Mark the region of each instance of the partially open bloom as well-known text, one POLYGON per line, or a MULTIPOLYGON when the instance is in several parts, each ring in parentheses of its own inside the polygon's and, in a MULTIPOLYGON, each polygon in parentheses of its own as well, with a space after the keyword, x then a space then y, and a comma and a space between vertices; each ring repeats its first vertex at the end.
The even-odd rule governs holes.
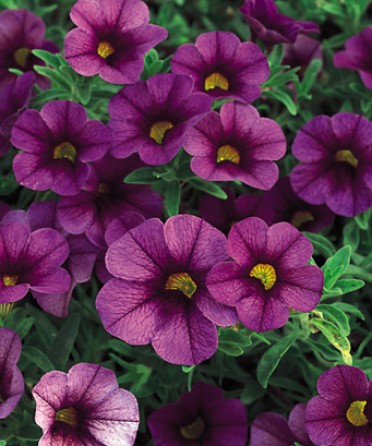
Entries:
POLYGON ((188 74, 194 79, 194 91, 205 92, 213 99, 228 98, 250 103, 262 95, 259 85, 268 79, 270 72, 266 58, 260 48, 252 42, 241 43, 238 37, 230 32, 217 31, 202 34, 197 37, 195 44, 186 44, 179 47, 172 58, 171 63, 172 72, 178 74, 188 74))
POLYGON ((266 44, 290 43, 294 43, 300 33, 319 33, 319 26, 313 22, 296 20, 279 12, 275 0, 246 0, 241 9, 242 13, 249 26, 254 37, 259 38, 266 44))
POLYGON ((41 229, 31 232, 28 225, 20 222, 15 222, 4 226, 0 226, 0 303, 11 303, 21 299, 31 290, 45 294, 66 292, 70 285, 70 277, 66 270, 60 267, 68 257, 69 249, 66 241, 57 231, 47 228, 41 229))
POLYGON ((312 255, 312 244, 294 227, 288 223, 278 223, 270 227, 262 220, 252 216, 235 224, 230 231, 228 237, 228 252, 233 261, 219 263, 210 272, 207 279, 207 287, 214 298, 221 303, 235 307, 238 313, 239 318, 244 325, 253 331, 265 331, 281 327, 287 322, 289 315, 289 309, 304 312, 309 312, 315 308, 321 297, 323 286, 323 273, 318 267, 306 264, 312 255))
POLYGON ((87 113, 81 105, 68 101, 50 101, 40 111, 32 110, 26 110, 19 118, 12 129, 12 143, 23 151, 14 158, 13 168, 16 179, 22 185, 34 190, 43 191, 49 189, 61 195, 74 195, 78 193, 86 182, 89 172, 88 162, 95 161, 103 157, 110 147, 110 134, 105 125, 99 121, 87 119, 87 113))
MULTIPOLYGON (((45 29, 45 25, 41 18, 26 10, 20 9, 12 9, 1 12, 0 17, 0 84, 16 78, 16 75, 9 72, 9 68, 13 68, 25 72, 32 71, 35 64, 42 64, 44 63, 30 52, 35 49, 42 49, 51 52, 57 52, 58 48, 51 42, 44 39, 45 29)), ((49 86, 49 81, 43 76, 37 74, 37 82, 40 86, 45 88, 49 86)))
POLYGON ((39 446, 60 446, 65 445, 82 446, 86 445, 114 446, 121 445, 130 446, 134 444, 139 424, 139 414, 137 401, 132 393, 119 387, 114 372, 97 364, 79 363, 71 368, 68 374, 58 371, 53 371, 45 374, 33 389, 33 395, 36 401, 36 410, 35 421, 43 429, 43 435, 39 442, 39 446))
POLYGON ((197 93, 192 93, 193 87, 193 80, 188 75, 158 74, 145 81, 140 81, 133 85, 126 86, 110 100, 108 109, 111 117, 109 127, 113 135, 113 142, 111 153, 115 158, 125 158, 136 152, 145 163, 151 165, 165 164, 171 161, 184 143, 186 132, 210 111, 211 101, 207 94, 197 93))
POLYGON ((154 446, 176 445, 181 446, 245 446, 247 439, 247 421, 246 408, 239 399, 225 399, 223 390, 204 382, 199 382, 192 387, 191 392, 185 392, 175 403, 162 407, 151 414, 148 420, 148 425, 152 435, 154 446))
POLYGON ((186 151, 193 156, 191 163, 191 169, 195 174, 208 181, 229 181, 238 180, 252 187, 266 190, 271 188, 277 180, 279 175, 279 170, 274 161, 283 157, 286 151, 286 139, 280 126, 273 120, 260 117, 258 112, 253 106, 236 103, 226 103, 221 108, 220 114, 212 111, 192 129, 187 133, 184 145, 186 151))
POLYGON ((298 229, 304 231, 318 232, 322 228, 333 225, 334 215, 326 205, 312 205, 304 201, 295 194, 292 188, 288 177, 284 177, 279 180, 272 189, 264 193, 260 202, 255 212, 255 216, 262 218, 269 225, 282 221, 286 221, 290 223, 298 229))
POLYGON ((149 24, 149 10, 145 3, 139 0, 78 0, 71 9, 70 18, 78 27, 69 32, 65 39, 65 57, 75 71, 86 76, 92 76, 98 73, 100 77, 108 82, 116 84, 133 83, 138 80, 144 66, 144 54, 166 38, 168 33, 165 29, 159 26, 149 24))
POLYGON ((306 35, 300 34, 296 40, 294 44, 284 44, 285 54, 283 60, 283 65, 288 65, 293 68, 298 67, 302 68, 297 73, 301 79, 302 79, 307 67, 313 59, 318 59, 322 60, 322 49, 321 42, 317 40, 306 35))
POLYGON ((22 347, 20 338, 17 333, 10 329, 6 328, 0 327, 0 419, 6 418, 14 409, 18 403, 24 391, 24 382, 22 374, 17 366, 18 361, 20 356, 22 347))
POLYGON ((372 145, 369 140, 372 130, 372 122, 360 115, 345 112, 337 114, 331 117, 323 115, 317 116, 310 121, 298 132, 292 147, 293 155, 302 162, 292 170, 290 177, 291 184, 295 193, 302 199, 310 204, 319 205, 325 203, 335 214, 352 217, 372 207, 372 145))
POLYGON ((237 321, 235 310, 216 302, 207 291, 205 283, 207 273, 216 263, 227 259, 225 236, 200 218, 189 215, 180 215, 169 218, 164 225, 159 219, 149 219, 130 231, 110 246, 106 258, 106 264, 109 271, 115 278, 106 283, 99 293, 96 302, 97 309, 106 331, 132 345, 143 345, 151 343, 158 355, 167 361, 176 364, 195 365, 211 357, 216 350, 218 341, 216 325, 231 325, 237 321))
POLYGON ((108 225, 116 218, 128 211, 135 211, 146 217, 160 217, 162 213, 163 203, 160 195, 147 186, 124 184, 123 179, 132 171, 143 166, 136 155, 126 159, 120 160, 114 158, 107 154, 103 159, 91 164, 91 171, 86 184, 78 195, 71 197, 62 197, 58 206, 58 217, 64 229, 71 234, 80 234, 85 233, 89 240, 96 245, 103 248, 107 247, 104 237, 108 225))
POLYGON ((358 34, 348 39, 345 45, 346 49, 335 53, 333 61, 335 66, 339 68, 343 68, 358 71, 362 81, 367 88, 372 89, 372 64, 371 60, 372 48, 372 26, 368 26, 358 34))
POLYGON ((306 427, 311 439, 316 445, 329 446, 370 446, 372 437, 372 384, 363 371, 356 367, 344 365, 338 365, 328 370, 321 375, 318 381, 317 387, 319 395, 308 402, 306 409, 306 427))
POLYGON ((293 446, 296 442, 303 446, 313 446, 305 427, 305 404, 297 404, 292 410, 289 415, 288 422, 283 416, 273 412, 268 412, 260 414, 252 423, 250 431, 250 446, 293 446))

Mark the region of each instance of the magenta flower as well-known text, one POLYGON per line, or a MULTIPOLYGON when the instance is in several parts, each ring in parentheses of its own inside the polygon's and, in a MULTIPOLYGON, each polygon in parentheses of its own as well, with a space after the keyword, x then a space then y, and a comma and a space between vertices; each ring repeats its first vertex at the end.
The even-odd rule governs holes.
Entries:
POLYGON ((311 439, 316 445, 329 446, 367 446, 371 444, 372 434, 372 381, 368 381, 367 377, 363 371, 355 367, 343 365, 338 365, 328 370, 321 375, 318 381, 317 387, 319 395, 308 402, 306 409, 306 427, 311 439))
POLYGON ((285 54, 283 60, 283 65, 288 65, 293 68, 298 67, 302 68, 298 72, 299 77, 302 78, 308 66, 313 59, 318 59, 322 60, 322 48, 321 43, 317 40, 310 37, 306 35, 300 34, 297 38, 294 44, 284 44, 285 54))
POLYGON ((255 215, 255 210, 260 201, 260 196, 247 193, 243 194, 236 198, 232 189, 225 190, 225 191, 229 197, 225 200, 217 198, 208 194, 202 196, 199 201, 199 212, 201 217, 218 229, 226 233, 228 232, 233 224, 247 217, 255 215))
POLYGON ((313 444, 310 440, 305 427, 305 404, 297 404, 290 413, 288 421, 282 416, 273 412, 261 413, 252 423, 250 431, 250 446, 293 446, 296 441, 303 446, 313 446, 313 444))
POLYGON ((139 414, 137 401, 133 394, 126 390, 119 388, 114 372, 97 364, 79 363, 71 368, 68 374, 58 371, 53 371, 45 374, 34 388, 32 393, 36 401, 36 410, 35 421, 43 429, 43 435, 39 442, 39 446, 59 445, 88 446, 112 446, 123 445, 130 446, 134 444, 139 424, 139 414))
POLYGON ((32 90, 35 80, 35 74, 28 72, 20 76, 10 80, 8 82, 0 84, 0 156, 4 155, 10 150, 11 146, 10 140, 11 130, 20 113, 26 108, 30 100, 32 90))
POLYGON ((22 185, 34 190, 43 191, 49 189, 61 195, 73 195, 78 194, 87 179, 89 172, 88 162, 95 161, 103 157, 110 147, 110 135, 108 129, 99 121, 87 120, 87 113, 81 105, 68 101, 50 101, 40 111, 28 110, 23 113, 14 125, 12 132, 12 143, 23 151, 14 158, 13 168, 16 179, 22 185))
POLYGON ((18 361, 20 356, 22 347, 20 338, 16 332, 7 328, 0 327, 0 420, 6 418, 14 409, 18 403, 24 391, 24 382, 22 374, 17 366, 18 361))
POLYGON ((198 217, 187 215, 180 215, 169 218, 164 225, 159 219, 150 219, 130 231, 110 246, 106 258, 106 264, 109 271, 115 278, 106 283, 99 293, 96 302, 97 310, 106 330, 112 335, 117 337, 132 345, 143 345, 151 343, 158 355, 170 363, 190 365, 197 364, 211 357, 216 352, 218 340, 216 325, 231 325, 237 322, 235 310, 220 304, 213 299, 206 289, 205 282, 207 273, 217 262, 227 259, 226 240, 223 234, 198 217))
POLYGON ((278 179, 279 169, 273 161, 282 158, 286 151, 286 140, 281 128, 275 121, 260 117, 258 112, 253 106, 236 103, 227 103, 222 106, 220 113, 212 111, 192 129, 187 133, 184 147, 187 152, 192 155, 191 168, 195 174, 208 181, 229 181, 238 180, 250 186, 260 189, 270 189, 278 179))
POLYGON ((240 10, 249 25, 252 33, 255 38, 260 38, 266 44, 271 45, 281 43, 294 43, 300 33, 319 33, 319 28, 317 24, 313 22, 295 20, 288 16, 279 13, 278 8, 274 0, 246 0, 240 10))
POLYGON ((302 231, 318 232, 319 230, 332 225, 334 221, 334 215, 326 205, 310 205, 298 197, 294 192, 292 188, 288 177, 284 177, 279 180, 272 189, 264 193, 259 205, 256 209, 255 216, 262 218, 269 225, 282 221, 286 221, 302 231))
POLYGON ((170 162, 175 156, 183 144, 186 132, 198 122, 210 111, 211 101, 207 94, 197 93, 192 93, 193 87, 193 81, 188 75, 158 74, 145 81, 141 81, 125 87, 111 99, 108 108, 111 119, 108 125, 113 134, 113 143, 111 154, 117 158, 125 158, 136 152, 146 164, 157 165, 170 162))
POLYGON ((123 179, 132 171, 143 166, 136 156, 122 160, 116 159, 107 154, 103 159, 91 164, 91 171, 86 184, 81 192, 73 197, 62 197, 58 206, 58 217, 64 229, 71 234, 80 234, 85 233, 89 240, 97 246, 105 248, 107 246, 104 237, 105 232, 109 224, 116 218, 128 211, 135 211, 146 217, 160 217, 162 213, 163 203, 160 195, 147 186, 124 184, 123 179))
POLYGON ((69 251, 67 243, 61 235, 55 230, 46 228, 30 232, 29 226, 19 221, 5 226, 0 226, 0 235, 1 239, 0 248, 0 303, 8 303, 17 301, 23 298, 29 290, 45 294, 66 292, 70 285, 70 277, 65 269, 60 267, 68 257, 69 251))
POLYGON ((346 48, 345 50, 335 53, 333 61, 335 66, 339 68, 343 68, 358 71, 362 81, 367 88, 372 89, 372 64, 371 59, 372 37, 372 26, 368 26, 358 34, 348 39, 345 44, 346 48))
POLYGON ((144 67, 144 54, 168 37, 167 30, 159 26, 149 24, 149 10, 144 2, 137 0, 97 0, 93 2, 86 0, 78 0, 71 9, 70 18, 78 27, 69 32, 65 39, 65 57, 75 71, 85 76, 92 76, 98 73, 101 78, 108 82, 115 84, 125 84, 137 82, 144 67))
MULTIPOLYGON (((32 71, 35 64, 44 65, 43 61, 32 55, 31 51, 35 49, 42 49, 53 53, 58 52, 58 48, 51 42, 44 39, 45 29, 45 25, 41 18, 26 10, 21 9, 17 10, 5 10, 0 13, 0 84, 16 78, 16 75, 9 72, 9 68, 14 68, 25 72, 32 71)), ((38 84, 43 88, 49 87, 49 80, 42 75, 36 75, 38 84)))
POLYGON ((227 250, 233 261, 219 263, 208 273, 207 284, 208 289, 214 298, 219 302, 236 308, 240 320, 248 328, 255 331, 264 331, 282 327, 288 320, 290 308, 302 312, 308 312, 314 309, 318 303, 322 294, 323 286, 323 274, 320 269, 315 266, 306 264, 312 255, 312 244, 293 226, 284 222, 268 227, 264 221, 255 217, 250 217, 235 224, 229 232, 227 250))
POLYGON ((148 425, 152 435, 154 446, 164 446, 168 445, 187 446, 245 446, 247 439, 247 421, 246 408, 239 399, 224 399, 224 391, 203 381, 193 385, 191 392, 185 392, 175 403, 167 405, 153 412, 148 419, 148 425))
POLYGON ((351 113, 339 113, 331 117, 323 115, 317 116, 310 121, 298 132, 292 147, 293 155, 302 162, 294 168, 290 176, 291 184, 295 193, 302 199, 310 204, 319 205, 325 203, 335 214, 352 217, 372 207, 372 146, 370 142, 370 135, 372 131, 372 122, 359 115, 351 113))
POLYGON ((230 32, 217 31, 202 34, 197 37, 195 44, 189 44, 181 45, 176 51, 171 61, 172 72, 179 74, 188 74, 194 79, 194 91, 205 92, 213 99, 229 98, 250 103, 262 95, 258 84, 264 83, 268 79, 270 72, 266 58, 258 46, 250 42, 241 43, 238 37, 230 32))

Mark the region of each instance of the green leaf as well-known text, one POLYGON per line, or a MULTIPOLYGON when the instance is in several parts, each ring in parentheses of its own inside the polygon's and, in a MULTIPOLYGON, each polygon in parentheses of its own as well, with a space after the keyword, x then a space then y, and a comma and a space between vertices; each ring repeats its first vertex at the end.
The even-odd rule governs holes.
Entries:
POLYGON ((226 355, 235 357, 240 356, 244 353, 244 349, 237 344, 233 342, 223 341, 224 342, 219 342, 218 349, 226 354, 226 355))
POLYGON ((69 92, 71 89, 71 85, 68 79, 64 76, 56 69, 42 66, 34 65, 34 70, 39 74, 48 78, 53 81, 58 85, 63 86, 63 88, 68 90, 69 92))
POLYGON ((297 106, 294 102, 290 95, 290 93, 282 89, 277 89, 275 90, 269 90, 264 92, 265 96, 275 99, 282 103, 287 109, 290 114, 294 116, 298 114, 297 106))
POLYGON ((64 370, 66 366, 67 361, 70 355, 77 336, 80 322, 80 315, 76 313, 73 313, 66 319, 51 346, 48 353, 50 358, 53 362, 57 369, 64 370))
POLYGON ((251 338, 252 334, 250 331, 249 333, 244 329, 240 329, 237 331, 231 328, 221 328, 219 331, 219 342, 231 342, 236 344, 242 347, 248 347, 252 345, 252 340, 251 338))
POLYGON ((264 354, 260 360, 257 367, 257 378, 262 387, 267 388, 270 378, 279 364, 281 359, 292 346, 296 341, 300 335, 300 332, 296 331, 290 333, 280 340, 269 349, 264 354))
POLYGON ((214 183, 205 181, 199 178, 193 178, 189 180, 190 185, 191 184, 197 189, 207 193, 221 199, 227 199, 227 195, 226 193, 221 187, 214 183))
POLYGON ((352 314, 364 321, 365 319, 365 317, 363 313, 354 305, 342 302, 336 302, 332 304, 332 306, 337 308, 343 312, 352 314))
POLYGON ((342 295, 350 292, 355 291, 361 288, 365 285, 365 282, 361 280, 357 279, 340 279, 342 280, 338 280, 335 286, 335 289, 340 289, 342 295))
MULTIPOLYGON (((365 231, 366 230, 370 227, 370 223, 369 223, 372 216, 372 210, 369 210, 365 212, 356 216, 355 219, 355 221, 360 228, 365 231)), ((372 102, 370 101, 369 101, 370 103, 372 102)))
POLYGON ((180 202, 181 196, 181 190, 179 181, 175 180, 167 184, 165 195, 165 207, 170 218, 172 216, 178 215, 179 211, 180 202))
POLYGON ((28 346, 23 346, 22 352, 22 356, 28 360, 31 363, 37 366, 41 371, 45 373, 56 369, 54 365, 47 355, 38 349, 34 347, 28 346))
POLYGON ((182 371, 187 374, 191 372, 195 369, 196 366, 194 365, 190 366, 182 366, 182 371))
POLYGON ((55 68, 59 68, 61 64, 61 60, 62 61, 64 62, 63 58, 57 55, 44 50, 38 49, 34 49, 33 51, 32 49, 32 54, 44 61, 46 64, 55 68))
POLYGON ((322 268, 324 275, 324 286, 327 290, 331 290, 335 284, 337 280, 346 270, 350 262, 351 252, 350 246, 345 246, 337 251, 332 257, 328 258, 322 268))
POLYGON ((325 319, 328 319, 340 328, 340 329, 345 336, 348 336, 350 333, 350 326, 348 318, 343 311, 332 305, 325 304, 321 304, 316 307, 316 311, 320 311, 325 319))
POLYGON ((322 66, 322 61, 319 59, 313 59, 306 70, 301 84, 301 94, 308 94, 316 80, 322 66))
POLYGON ((356 225, 354 221, 352 221, 345 226, 343 230, 343 244, 345 245, 349 245, 351 248, 353 252, 355 252, 359 246, 360 242, 360 230, 357 224, 356 225))
POLYGON ((279 45, 275 45, 274 48, 269 55, 268 60, 270 68, 273 67, 279 67, 283 59, 284 55, 284 46, 280 44, 279 45))
POLYGON ((156 176, 157 175, 155 170, 151 167, 143 167, 145 168, 140 168, 132 172, 125 177, 124 182, 128 184, 150 184, 155 183, 161 178, 156 176))
POLYGON ((324 236, 320 234, 312 233, 303 231, 303 235, 307 237, 312 243, 314 248, 315 254, 323 254, 325 258, 331 257, 335 253, 335 249, 332 243, 324 236))

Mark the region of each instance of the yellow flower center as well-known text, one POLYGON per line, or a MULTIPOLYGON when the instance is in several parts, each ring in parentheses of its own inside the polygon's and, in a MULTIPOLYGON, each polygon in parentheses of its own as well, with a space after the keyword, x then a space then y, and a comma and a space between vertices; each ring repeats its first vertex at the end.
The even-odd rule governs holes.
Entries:
POLYGON ((196 283, 194 282, 189 274, 185 272, 175 273, 170 275, 167 280, 165 286, 165 290, 178 290, 182 292, 187 298, 191 298, 196 291, 197 287, 196 283))
POLYGON ((204 90, 207 91, 212 90, 216 88, 219 88, 225 91, 228 91, 229 87, 229 83, 226 77, 221 74, 217 72, 215 72, 211 74, 205 79, 204 90))
POLYGON ((54 149, 53 156, 54 159, 61 159, 65 158, 74 163, 76 158, 77 153, 76 149, 73 145, 68 142, 63 142, 55 147, 54 149))
POLYGON ((229 161, 233 163, 238 165, 240 162, 240 155, 237 149, 229 145, 225 145, 220 147, 217 149, 217 164, 221 163, 225 161, 229 161))
POLYGON ((268 264, 257 264, 250 272, 249 276, 252 277, 259 279, 264 286, 265 290, 267 291, 271 289, 274 285, 277 279, 276 272, 273 266, 268 264))
POLYGON ((16 285, 18 280, 18 276, 5 275, 4 277, 3 275, 3 284, 8 287, 9 286, 14 286, 16 285))
POLYGON ((0 316, 2 317, 6 317, 12 310, 14 306, 14 302, 10 303, 0 304, 0 316))
POLYGON ((353 401, 350 405, 346 413, 347 420, 354 426, 359 427, 365 426, 367 425, 369 421, 367 417, 364 412, 367 401, 363 400, 365 401, 353 401))
POLYGON ((106 41, 101 41, 103 42, 100 42, 97 48, 97 51, 98 55, 104 59, 106 59, 115 52, 114 48, 113 47, 110 43, 106 41))
POLYGON ((99 183, 98 188, 98 192, 101 194, 105 194, 109 193, 110 189, 108 184, 104 183, 99 183))
POLYGON ((13 56, 16 63, 16 64, 22 68, 26 68, 28 58, 31 53, 31 50, 27 48, 23 47, 21 48, 20 48, 15 51, 13 56))
POLYGON ((334 160, 337 162, 345 162, 349 164, 353 167, 356 168, 359 164, 358 160, 351 151, 346 149, 347 150, 338 150, 335 155, 334 160))
POLYGON ((299 228, 305 223, 309 222, 314 221, 314 218, 312 214, 308 211, 299 211, 295 212, 292 218, 290 223, 297 228, 299 228))
POLYGON ((195 440, 201 437, 205 429, 205 423, 203 419, 199 416, 198 416, 194 422, 190 424, 185 426, 181 426, 180 429, 181 434, 185 439, 190 440, 195 440))
POLYGON ((162 144, 165 134, 169 129, 173 128, 173 124, 169 121, 158 121, 151 126, 149 136, 159 144, 162 144))
POLYGON ((78 414, 75 408, 73 407, 68 407, 70 408, 65 408, 60 410, 56 413, 55 420, 58 421, 66 423, 74 427, 75 429, 78 425, 78 414))

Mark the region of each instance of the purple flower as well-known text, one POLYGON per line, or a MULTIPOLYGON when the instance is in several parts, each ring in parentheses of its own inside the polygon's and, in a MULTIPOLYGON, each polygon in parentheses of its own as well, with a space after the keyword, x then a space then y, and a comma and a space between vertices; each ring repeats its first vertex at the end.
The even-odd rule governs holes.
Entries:
POLYGON ((106 264, 109 271, 115 278, 106 283, 99 293, 96 302, 97 310, 106 330, 111 334, 133 345, 143 345, 151 343, 158 355, 170 363, 190 365, 197 364, 211 357, 216 351, 218 342, 216 325, 231 325, 237 322, 235 310, 220 304, 211 297, 206 288, 205 283, 207 273, 217 262, 227 259, 226 246, 226 239, 223 234, 198 217, 187 215, 180 215, 169 218, 164 225, 159 219, 150 219, 130 231, 110 246, 106 258, 106 264))
POLYGON ((312 244, 293 226, 284 222, 268 227, 264 221, 255 217, 251 217, 235 224, 229 232, 227 250, 233 261, 219 263, 210 272, 207 279, 208 290, 217 301, 236 308, 240 320, 248 328, 255 331, 264 331, 282 327, 287 322, 289 315, 289 309, 304 312, 308 312, 314 309, 318 303, 322 294, 323 284, 323 275, 320 269, 307 263, 312 253, 312 244))
POLYGON ((205 92, 213 99, 228 98, 250 103, 262 95, 259 85, 268 79, 270 72, 266 58, 258 46, 250 42, 241 43, 238 37, 234 33, 217 31, 202 34, 197 37, 195 44, 186 44, 179 47, 172 58, 171 63, 172 71, 177 74, 188 74, 194 79, 194 91, 205 92))
POLYGON ((313 446, 313 444, 310 440, 305 428, 305 404, 297 404, 290 413, 288 421, 282 416, 276 413, 270 412, 260 414, 254 421, 251 426, 250 435, 250 446, 292 446, 295 442, 299 443, 303 446, 313 446))
POLYGON ((7 328, 0 327, 0 419, 4 419, 12 412, 18 403, 24 391, 24 382, 22 374, 17 366, 21 351, 22 348, 21 341, 17 333, 7 328))
POLYGON ((19 115, 27 106, 31 97, 32 90, 35 80, 35 74, 28 72, 5 83, 0 83, 0 156, 6 154, 11 148, 10 138, 11 130, 19 115))
POLYGON ((372 207, 372 145, 370 141, 370 135, 372 131, 372 122, 359 115, 350 113, 339 113, 331 117, 323 115, 317 116, 310 121, 298 132, 292 147, 293 155, 302 162, 294 168, 290 176, 291 184, 295 193, 302 199, 311 204, 318 205, 325 203, 335 214, 352 217, 372 207))
POLYGON ((272 189, 264 193, 259 205, 256 210, 255 216, 262 218, 269 225, 282 221, 286 221, 302 231, 308 231, 317 232, 325 227, 333 225, 334 215, 325 205, 310 205, 298 197, 293 191, 288 177, 284 177, 279 180, 272 189))
POLYGON ((186 132, 198 122, 210 111, 211 101, 207 94, 197 93, 192 93, 193 87, 193 80, 188 75, 158 74, 145 81, 140 81, 133 85, 126 86, 110 100, 108 109, 111 119, 108 125, 113 134, 113 143, 111 154, 117 158, 124 158, 136 152, 146 164, 157 165, 170 162, 175 156, 183 144, 186 132))
MULTIPOLYGON (((35 49, 42 49, 53 53, 58 52, 58 49, 52 42, 44 40, 44 36, 46 28, 43 20, 29 11, 20 9, 21 10, 8 10, 1 12, 0 17, 0 83, 6 82, 17 77, 9 72, 9 68, 14 68, 25 72, 32 71, 35 64, 43 65, 44 63, 39 59, 32 55, 31 51, 35 49)), ((43 88, 47 88, 50 82, 43 76, 37 74, 37 83, 43 88)))
POLYGON ((319 395, 308 402, 306 409, 306 427, 311 439, 316 445, 329 446, 370 446, 372 437, 372 381, 368 381, 367 377, 363 371, 355 367, 343 365, 338 365, 328 370, 321 375, 318 381, 317 387, 319 395))
POLYGON ((47 228, 41 229, 31 232, 27 223, 15 222, 5 226, 0 226, 0 303, 8 303, 17 301, 23 298, 29 290, 46 294, 66 292, 70 285, 70 277, 65 269, 60 267, 67 258, 69 253, 69 249, 66 241, 57 231, 47 228))
POLYGON ((371 59, 372 41, 372 26, 368 26, 358 34, 348 39, 345 44, 346 50, 335 53, 333 61, 335 66, 339 68, 344 68, 358 71, 362 81, 367 88, 372 89, 372 63, 371 59))
POLYGON ((260 189, 270 189, 278 179, 279 169, 273 161, 283 157, 286 150, 286 140, 281 128, 275 121, 260 117, 258 112, 253 106, 236 103, 226 103, 221 108, 220 114, 212 111, 192 129, 188 132, 184 145, 186 151, 193 156, 191 163, 191 169, 195 174, 208 181, 229 181, 238 180, 250 186, 260 189))
POLYGON ((293 68, 298 67, 302 68, 298 72, 299 77, 302 78, 308 66, 313 59, 318 59, 322 60, 322 50, 321 43, 317 40, 305 35, 300 34, 294 44, 284 44, 285 54, 283 60, 283 65, 288 65, 293 68))
POLYGON ((247 439, 247 421, 246 408, 239 399, 224 399, 224 391, 203 381, 193 385, 191 392, 185 392, 175 403, 167 405, 153 412, 148 419, 148 425, 152 435, 154 446, 166 446, 170 445, 185 446, 245 446, 247 439))
POLYGON ((300 33, 319 33, 319 26, 313 22, 295 20, 288 16, 279 13, 278 8, 274 0, 246 0, 240 10, 249 25, 252 33, 255 38, 260 38, 266 44, 271 45, 281 43, 294 43, 300 33))
POLYGON ((80 234, 85 233, 89 240, 96 245, 103 248, 107 246, 104 237, 105 232, 109 224, 116 218, 128 211, 135 211, 146 217, 160 217, 162 213, 163 203, 160 195, 147 186, 126 184, 122 181, 129 173, 143 165, 136 156, 122 160, 116 159, 107 154, 103 159, 91 164, 91 171, 86 184, 81 192, 73 197, 62 197, 58 206, 58 214, 60 222, 66 231, 73 234, 80 234))
POLYGON ((201 197, 199 203, 199 212, 201 217, 218 229, 224 232, 228 232, 233 224, 247 217, 255 215, 255 210, 260 201, 260 196, 247 193, 243 194, 236 198, 233 190, 229 189, 225 191, 229 197, 225 200, 214 197, 209 194, 206 194, 201 197))
POLYGON ((40 111, 28 110, 23 113, 14 125, 12 132, 12 143, 23 151, 14 158, 13 168, 16 179, 22 185, 34 190, 43 191, 49 189, 61 195, 73 195, 78 194, 87 179, 89 172, 88 162, 95 161, 103 157, 110 147, 110 135, 108 129, 99 121, 87 120, 87 113, 81 105, 68 101, 50 101, 40 111))
POLYGON ((133 446, 139 425, 139 414, 137 401, 133 394, 126 390, 119 388, 115 375, 112 371, 97 364, 79 363, 71 368, 68 374, 58 371, 53 371, 45 374, 34 388, 32 393, 36 401, 36 410, 35 421, 43 429, 43 435, 39 442, 39 446, 48 446, 52 444, 56 446, 68 445, 81 446, 87 445, 113 446, 120 445, 133 446))
POLYGON ((144 2, 137 0, 97 0, 93 2, 88 0, 78 0, 72 8, 70 15, 71 19, 78 27, 69 32, 65 39, 65 57, 75 71, 85 76, 92 76, 98 73, 101 78, 108 82, 115 84, 133 83, 137 81, 144 67, 144 55, 160 42, 167 38, 168 32, 162 27, 148 24, 150 18, 148 8, 144 2))

